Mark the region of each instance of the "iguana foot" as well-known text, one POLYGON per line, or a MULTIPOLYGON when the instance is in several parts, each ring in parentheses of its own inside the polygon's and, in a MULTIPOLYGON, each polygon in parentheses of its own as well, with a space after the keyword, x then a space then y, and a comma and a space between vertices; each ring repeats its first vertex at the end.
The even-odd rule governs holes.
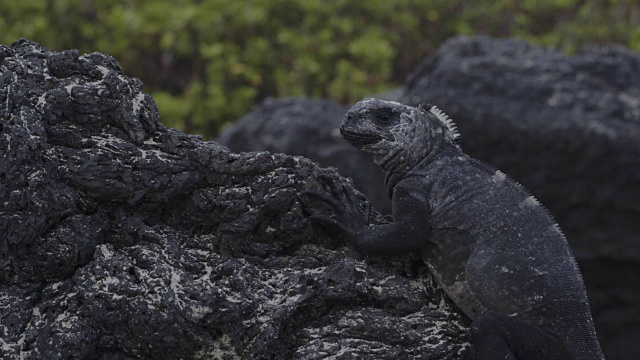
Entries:
POLYGON ((319 176, 316 178, 326 184, 332 196, 313 191, 305 191, 304 195, 308 198, 316 199, 325 203, 331 207, 334 214, 334 216, 323 215, 317 214, 314 208, 310 207, 309 209, 312 214, 308 219, 314 224, 316 224, 332 234, 343 238, 347 241, 351 243, 357 242, 360 237, 360 230, 369 225, 368 219, 371 208, 370 203, 366 200, 363 205, 357 200, 353 193, 347 188, 345 184, 336 184, 335 179, 325 176, 319 176))

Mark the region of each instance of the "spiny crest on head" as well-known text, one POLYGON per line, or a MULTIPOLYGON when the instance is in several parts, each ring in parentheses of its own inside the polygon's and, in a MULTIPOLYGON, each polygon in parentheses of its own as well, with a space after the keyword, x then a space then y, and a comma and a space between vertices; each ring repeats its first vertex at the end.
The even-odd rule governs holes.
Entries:
POLYGON ((451 134, 453 139, 456 143, 460 143, 461 139, 456 125, 450 117, 435 105, 427 104, 422 104, 417 107, 421 110, 426 112, 427 111, 432 114, 447 127, 451 134))

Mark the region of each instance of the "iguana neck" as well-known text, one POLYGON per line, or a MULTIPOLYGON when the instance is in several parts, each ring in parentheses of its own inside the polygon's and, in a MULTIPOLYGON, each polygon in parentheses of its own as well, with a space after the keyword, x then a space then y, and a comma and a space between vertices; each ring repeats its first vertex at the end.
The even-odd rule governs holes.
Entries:
POLYGON ((433 145, 432 150, 409 166, 394 168, 396 169, 385 169, 385 184, 387 188, 389 198, 391 198, 395 187, 401 180, 413 176, 419 176, 423 174, 425 169, 426 170, 436 162, 441 163, 437 160, 449 157, 462 156, 463 154, 462 149, 457 145, 452 144, 439 138, 433 145))

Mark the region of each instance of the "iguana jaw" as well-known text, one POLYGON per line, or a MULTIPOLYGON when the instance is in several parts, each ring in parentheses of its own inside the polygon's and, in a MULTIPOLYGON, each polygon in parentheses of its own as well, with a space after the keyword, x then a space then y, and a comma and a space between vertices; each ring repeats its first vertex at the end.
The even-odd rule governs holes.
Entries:
POLYGON ((383 137, 376 134, 372 134, 360 133, 344 129, 345 128, 340 128, 340 132, 343 138, 349 142, 352 145, 358 148, 360 148, 364 146, 373 144, 377 143, 383 139, 383 137))

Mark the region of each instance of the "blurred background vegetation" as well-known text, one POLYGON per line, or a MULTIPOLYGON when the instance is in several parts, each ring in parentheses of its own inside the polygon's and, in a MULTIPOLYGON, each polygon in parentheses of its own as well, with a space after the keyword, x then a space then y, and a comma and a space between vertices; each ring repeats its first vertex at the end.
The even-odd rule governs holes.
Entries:
POLYGON ((516 36, 538 44, 553 46, 570 53, 587 43, 618 43, 640 51, 640 0, 397 0, 393 1, 379 0, 182 0, 0 0, 0 43, 9 44, 23 36, 55 50, 76 48, 85 53, 96 51, 108 53, 118 60, 128 75, 140 78, 157 102, 165 125, 214 138, 222 127, 242 116, 265 97, 305 96, 330 98, 343 103, 352 103, 365 96, 376 94, 400 85, 425 56, 432 53, 446 39, 455 35, 485 34, 495 37, 516 36))

